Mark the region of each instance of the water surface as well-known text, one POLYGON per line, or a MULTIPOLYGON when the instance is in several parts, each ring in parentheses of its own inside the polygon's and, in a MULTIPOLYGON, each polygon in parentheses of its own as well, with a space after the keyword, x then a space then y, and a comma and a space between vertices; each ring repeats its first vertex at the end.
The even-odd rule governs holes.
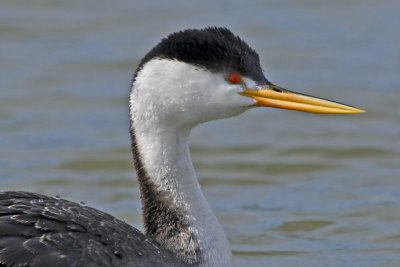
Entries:
POLYGON ((267 77, 272 81, 287 88, 347 103, 366 109, 367 113, 355 116, 323 116, 268 109, 253 110, 236 118, 202 125, 195 129, 191 137, 193 159, 205 193, 228 235, 234 255, 234 266, 369 266, 400 266, 400 103, 399 87, 400 55, 399 14, 400 2, 387 0, 318 1, 314 0, 282 1, 205 1, 200 3, 173 1, 95 1, 5 0, 0 3, 0 186, 2 190, 19 189, 60 196, 99 208, 142 228, 138 185, 132 169, 128 128, 127 100, 131 76, 139 60, 162 36, 179 29, 212 25, 224 25, 241 35, 259 52, 267 77))

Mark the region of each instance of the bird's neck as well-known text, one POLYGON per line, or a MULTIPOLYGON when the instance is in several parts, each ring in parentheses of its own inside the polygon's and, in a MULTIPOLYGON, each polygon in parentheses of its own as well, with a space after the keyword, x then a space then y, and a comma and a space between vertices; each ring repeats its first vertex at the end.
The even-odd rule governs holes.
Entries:
POLYGON ((143 109, 140 104, 132 107, 134 99, 131 99, 131 134, 134 159, 140 185, 145 230, 147 234, 157 240, 161 245, 174 252, 181 258, 189 263, 200 266, 230 266, 230 260, 231 254, 225 234, 208 204, 200 188, 190 156, 188 141, 191 128, 180 128, 173 123, 163 122, 143 109))

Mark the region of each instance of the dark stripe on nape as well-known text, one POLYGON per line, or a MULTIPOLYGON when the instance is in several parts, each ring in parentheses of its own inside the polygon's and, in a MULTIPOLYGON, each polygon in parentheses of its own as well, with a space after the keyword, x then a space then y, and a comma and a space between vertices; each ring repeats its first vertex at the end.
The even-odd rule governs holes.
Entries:
MULTIPOLYGON (((174 205, 172 199, 168 192, 161 191, 148 174, 142 159, 139 149, 132 119, 130 121, 130 128, 131 144, 134 161, 134 166, 136 170, 140 186, 144 225, 146 234, 158 241, 165 248, 175 253, 181 259, 190 264, 198 263, 201 257, 201 253, 198 241, 196 237, 190 230, 190 225, 186 218, 186 211, 179 208, 174 205)), ((132 82, 131 95, 134 88, 135 76, 132 82)))

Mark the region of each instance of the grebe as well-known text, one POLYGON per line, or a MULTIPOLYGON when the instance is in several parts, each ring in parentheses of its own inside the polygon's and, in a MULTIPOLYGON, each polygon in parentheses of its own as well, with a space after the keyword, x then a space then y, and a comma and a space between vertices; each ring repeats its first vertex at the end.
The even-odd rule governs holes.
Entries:
POLYGON ((258 54, 241 39, 226 28, 211 27, 203 29, 190 29, 174 33, 163 39, 142 59, 133 77, 130 95, 130 131, 134 162, 140 186, 145 234, 122 221, 95 209, 65 200, 27 192, 0 192, 0 266, 197 266, 212 267, 231 266, 231 251, 225 234, 201 191, 190 156, 188 142, 191 129, 200 123, 235 116, 249 109, 262 106, 289 109, 307 112, 347 114, 364 112, 357 108, 292 92, 275 85, 266 79, 261 68, 258 54))

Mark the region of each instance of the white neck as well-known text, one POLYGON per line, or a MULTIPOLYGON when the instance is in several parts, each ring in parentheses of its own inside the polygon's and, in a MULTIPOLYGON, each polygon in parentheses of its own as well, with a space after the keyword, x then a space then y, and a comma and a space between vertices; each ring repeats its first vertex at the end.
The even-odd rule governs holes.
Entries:
MULTIPOLYGON (((153 184, 157 187, 158 192, 165 202, 164 204, 177 210, 177 216, 183 216, 179 219, 186 221, 178 228, 187 228, 185 229, 176 229, 179 231, 178 235, 171 240, 162 240, 167 234, 163 235, 162 229, 157 230, 160 236, 154 236, 162 245, 168 245, 169 249, 174 250, 174 246, 178 245, 179 248, 186 247, 190 247, 193 251, 187 252, 194 262, 198 262, 205 266, 229 266, 231 254, 225 234, 208 204, 200 188, 190 157, 188 143, 189 131, 185 130, 181 131, 176 131, 166 128, 155 130, 154 127, 144 127, 140 126, 135 126, 135 132, 137 140, 137 146, 142 159, 143 164, 148 176, 153 184), (176 244, 169 244, 173 242, 176 244)), ((170 222, 167 221, 157 227, 166 227, 170 222)), ((158 217, 157 220, 164 219, 168 219, 158 217)), ((155 216, 162 216, 162 213, 155 216)), ((149 219, 154 222, 155 219, 149 219)))
POLYGON ((131 131, 135 162, 139 178, 146 234, 151 236, 168 249, 176 253, 179 257, 196 266, 231 266, 231 253, 225 233, 211 209, 202 192, 191 160, 188 143, 191 126, 183 126, 181 122, 163 117, 157 116, 157 111, 151 101, 150 89, 142 87, 140 74, 133 84, 130 101, 131 115, 131 131))

